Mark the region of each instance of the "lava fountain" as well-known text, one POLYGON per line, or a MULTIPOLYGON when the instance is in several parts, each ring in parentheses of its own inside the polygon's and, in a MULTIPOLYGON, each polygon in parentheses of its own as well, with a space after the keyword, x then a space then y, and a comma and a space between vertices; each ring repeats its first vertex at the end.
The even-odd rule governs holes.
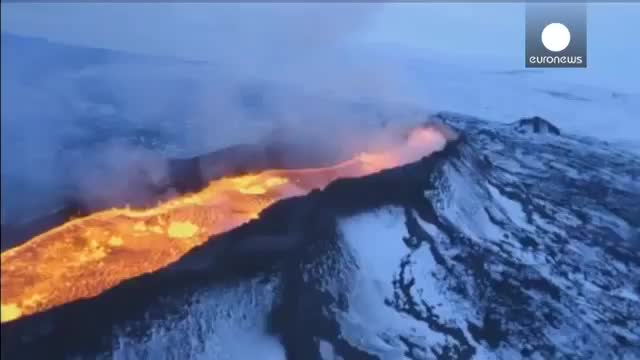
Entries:
POLYGON ((413 129, 402 141, 390 146, 384 151, 359 154, 351 159, 330 167, 289 170, 268 170, 251 174, 223 178, 210 182, 202 191, 181 196, 147 209, 116 208, 98 212, 82 218, 75 219, 37 236, 20 246, 1 253, 1 322, 6 322, 79 299, 93 297, 127 279, 158 270, 174 262, 191 249, 207 241, 212 235, 221 234, 258 217, 262 210, 281 199, 307 194, 314 189, 321 189, 338 178, 359 177, 412 162, 441 149, 446 145, 448 134, 441 128, 431 126, 413 129))

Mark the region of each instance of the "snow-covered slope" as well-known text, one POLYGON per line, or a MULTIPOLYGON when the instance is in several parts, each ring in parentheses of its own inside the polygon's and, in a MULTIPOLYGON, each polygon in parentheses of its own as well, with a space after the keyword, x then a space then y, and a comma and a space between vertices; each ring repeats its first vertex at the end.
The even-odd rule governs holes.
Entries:
MULTIPOLYGON (((634 358, 640 355, 640 288, 637 283, 640 267, 638 235, 640 218, 636 203, 640 198, 640 165, 637 158, 597 144, 545 134, 516 135, 508 126, 500 129, 467 130, 468 140, 459 158, 447 163, 434 175, 435 189, 424 192, 424 205, 404 209, 393 208, 344 220, 341 229, 358 268, 349 296, 351 305, 340 322, 351 342, 384 358, 499 358, 503 359, 528 358, 634 358)), ((448 119, 460 119, 452 115, 444 115, 448 119)))
POLYGON ((2 326, 3 354, 29 358, 44 354, 87 357, 146 358, 198 358, 381 359, 517 359, 521 358, 632 359, 640 357, 640 209, 640 158, 617 147, 593 139, 545 131, 552 127, 531 125, 544 119, 501 125, 453 113, 442 113, 432 118, 458 128, 464 136, 445 150, 415 164, 363 178, 338 181, 323 191, 276 204, 257 220, 196 250, 165 270, 134 279, 94 299, 85 300, 2 326))
MULTIPOLYGON (((640 163, 637 157, 598 142, 546 133, 522 132, 519 125, 494 126, 463 116, 442 113, 441 118, 466 129, 466 143, 435 172, 421 197, 405 207, 392 206, 339 220, 340 245, 343 262, 341 275, 348 278, 341 290, 324 290, 335 295, 335 301, 316 310, 335 318, 339 326, 340 338, 372 358, 453 359, 477 358, 500 359, 536 358, 629 359, 640 357, 640 287, 637 281, 640 271, 640 213, 634 204, 640 201, 640 163)), ((320 341, 322 334, 309 330, 320 341)), ((325 274, 317 277, 318 281, 326 281, 325 274)))

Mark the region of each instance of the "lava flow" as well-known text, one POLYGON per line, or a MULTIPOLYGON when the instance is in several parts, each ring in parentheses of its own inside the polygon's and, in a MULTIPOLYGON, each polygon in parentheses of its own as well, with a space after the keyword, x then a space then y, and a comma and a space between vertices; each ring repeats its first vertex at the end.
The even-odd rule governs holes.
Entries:
POLYGON ((364 176, 385 169, 409 163, 444 147, 446 141, 442 133, 434 128, 419 128, 412 131, 406 141, 383 152, 365 153, 331 167, 295 170, 269 170, 257 173, 214 180, 200 192, 181 196, 152 208, 141 210, 118 208, 99 212, 71 221, 37 236, 20 246, 1 253, 1 322, 6 322, 78 299, 93 297, 127 279, 156 270, 176 261, 189 250, 217 234, 223 233, 259 216, 261 211, 278 200, 307 193, 316 188, 323 188, 337 178, 364 176))

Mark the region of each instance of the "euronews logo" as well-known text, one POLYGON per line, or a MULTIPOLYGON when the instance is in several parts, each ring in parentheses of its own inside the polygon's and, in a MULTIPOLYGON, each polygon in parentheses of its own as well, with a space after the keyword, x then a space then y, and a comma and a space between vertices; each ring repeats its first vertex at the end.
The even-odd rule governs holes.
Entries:
POLYGON ((586 67, 587 63, 586 48, 586 9, 585 4, 560 5, 552 4, 536 4, 527 6, 526 31, 526 67, 586 67))
MULTIPOLYGON (((541 37, 542 43, 545 49, 553 53, 559 53, 565 50, 571 42, 571 32, 563 23, 550 23, 542 30, 541 37)), ((548 55, 536 56, 532 55, 529 59, 530 64, 549 64, 554 65, 558 64, 577 65, 583 64, 584 60, 583 56, 579 55, 575 56, 557 55, 548 55)))

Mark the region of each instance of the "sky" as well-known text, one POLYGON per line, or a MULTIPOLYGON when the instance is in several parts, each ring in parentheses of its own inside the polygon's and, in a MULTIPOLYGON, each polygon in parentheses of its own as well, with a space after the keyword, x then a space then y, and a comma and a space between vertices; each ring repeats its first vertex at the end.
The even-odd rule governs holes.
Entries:
MULTIPOLYGON (((515 3, 499 4, 464 3, 344 4, 295 3, 279 4, 159 3, 75 4, 10 4, 2 3, 2 31, 39 36, 68 43, 208 60, 227 56, 235 62, 242 58, 254 58, 248 65, 256 67, 255 58, 267 63, 279 63, 304 54, 308 55, 344 43, 393 46, 412 49, 416 54, 471 64, 497 61, 513 68, 523 68, 524 46, 524 4, 515 3)), ((585 81, 598 85, 640 92, 638 77, 634 65, 639 62, 640 48, 633 41, 640 32, 640 4, 593 4, 589 5, 588 34, 589 68, 585 70, 557 70, 557 76, 572 81, 585 81)))

